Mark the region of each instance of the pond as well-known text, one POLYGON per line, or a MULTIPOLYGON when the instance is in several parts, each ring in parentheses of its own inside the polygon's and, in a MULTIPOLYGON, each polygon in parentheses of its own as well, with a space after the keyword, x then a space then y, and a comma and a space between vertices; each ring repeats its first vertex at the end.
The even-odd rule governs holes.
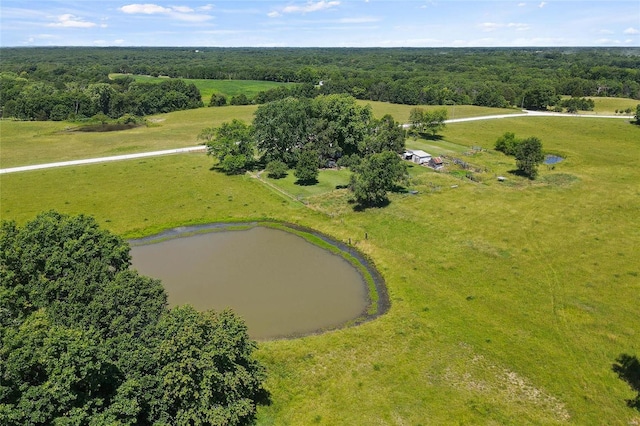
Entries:
POLYGON ((564 160, 564 158, 559 156, 553 155, 546 155, 544 160, 544 164, 549 165, 555 164, 560 162, 564 160))
POLYGON ((179 229, 155 237, 131 241, 132 266, 142 274, 162 280, 170 306, 189 304, 200 310, 231 308, 246 321, 250 336, 255 339, 266 339, 297 336, 335 328, 363 316, 369 305, 368 287, 359 271, 344 258, 319 247, 292 233, 260 226, 239 230, 219 229, 215 232, 195 233, 179 229))

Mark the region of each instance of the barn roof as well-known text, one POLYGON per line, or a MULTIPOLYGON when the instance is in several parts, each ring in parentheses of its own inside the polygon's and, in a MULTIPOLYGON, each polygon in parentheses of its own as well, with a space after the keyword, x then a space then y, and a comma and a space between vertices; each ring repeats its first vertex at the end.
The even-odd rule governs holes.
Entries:
POLYGON ((431 154, 425 152, 421 150, 412 150, 413 155, 417 156, 418 157, 431 157, 431 154))

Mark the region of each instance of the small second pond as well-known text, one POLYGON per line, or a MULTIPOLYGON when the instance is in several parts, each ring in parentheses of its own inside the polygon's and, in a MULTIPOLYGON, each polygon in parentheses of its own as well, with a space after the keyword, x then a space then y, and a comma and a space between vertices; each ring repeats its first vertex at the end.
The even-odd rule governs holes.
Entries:
POLYGON ((359 271, 343 258, 317 246, 294 234, 280 230, 257 226, 249 229, 210 232, 162 240, 133 240, 131 252, 133 267, 144 275, 161 279, 167 293, 170 306, 189 304, 200 310, 231 308, 245 320, 251 337, 257 339, 267 339, 308 334, 325 329, 335 328, 359 317, 366 311, 369 303, 367 286, 359 271))
POLYGON ((549 165, 555 164, 560 162, 564 160, 564 158, 559 156, 553 155, 546 155, 544 160, 544 164, 549 165))

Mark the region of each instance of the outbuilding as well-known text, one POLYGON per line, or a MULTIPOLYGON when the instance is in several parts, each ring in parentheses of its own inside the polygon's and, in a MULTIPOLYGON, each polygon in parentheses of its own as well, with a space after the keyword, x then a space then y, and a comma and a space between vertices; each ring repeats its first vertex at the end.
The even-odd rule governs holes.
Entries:
POLYGON ((428 163, 431 159, 432 158, 431 154, 425 152, 421 150, 412 150, 411 161, 417 164, 424 164, 428 163))
POLYGON ((443 167, 443 161, 441 157, 434 157, 429 159, 429 166, 435 169, 438 169, 443 167))

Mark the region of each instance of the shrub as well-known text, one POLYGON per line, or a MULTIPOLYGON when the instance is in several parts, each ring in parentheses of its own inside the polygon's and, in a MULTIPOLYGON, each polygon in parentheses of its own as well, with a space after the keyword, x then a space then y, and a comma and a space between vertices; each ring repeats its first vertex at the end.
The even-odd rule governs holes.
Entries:
POLYGON ((495 149, 504 153, 504 154, 512 156, 515 155, 518 148, 518 145, 522 142, 518 139, 516 139, 515 134, 511 132, 506 132, 497 140, 495 145, 495 149))
POLYGON ((284 178, 287 175, 288 169, 287 165, 283 162, 279 160, 275 160, 268 163, 265 169, 267 173, 268 177, 276 179, 284 178))

